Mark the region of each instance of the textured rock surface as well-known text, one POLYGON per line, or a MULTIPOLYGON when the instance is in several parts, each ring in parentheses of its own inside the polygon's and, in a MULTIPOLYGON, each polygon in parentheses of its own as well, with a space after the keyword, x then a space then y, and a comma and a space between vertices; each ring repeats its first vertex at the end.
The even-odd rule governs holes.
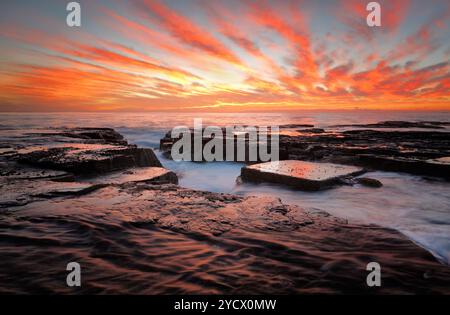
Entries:
POLYGON ((83 267, 83 285, 76 293, 107 294, 121 293, 136 294, 207 294, 232 293, 236 294, 363 293, 371 294, 406 293, 450 293, 450 268, 438 263, 429 253, 415 245, 398 232, 380 227, 351 224, 322 212, 286 205, 274 198, 240 197, 232 195, 195 191, 171 185, 158 186, 141 183, 130 183, 121 185, 110 185, 72 199, 66 196, 34 202, 0 218, 0 245, 2 256, 0 263, 0 293, 75 293, 65 283, 65 267, 68 261, 78 261, 83 267), (367 263, 377 261, 382 267, 382 287, 370 288, 366 285, 367 263))

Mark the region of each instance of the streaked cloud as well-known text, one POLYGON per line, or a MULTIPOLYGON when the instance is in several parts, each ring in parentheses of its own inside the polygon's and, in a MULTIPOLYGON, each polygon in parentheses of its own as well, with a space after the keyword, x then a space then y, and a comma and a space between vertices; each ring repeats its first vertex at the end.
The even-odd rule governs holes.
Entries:
POLYGON ((175 0, 97 1, 81 1, 82 7, 88 9, 81 29, 69 29, 64 23, 65 12, 56 0, 48 0, 41 6, 18 0, 7 5, 11 12, 19 12, 22 7, 28 12, 35 12, 32 19, 22 16, 3 16, 0 25, 0 45, 3 52, 0 61, 0 110, 28 110, 32 111, 65 110, 201 110, 253 111, 312 109, 349 109, 356 108, 379 109, 450 109, 450 34, 449 30, 450 4, 445 0, 435 0, 430 4, 417 0, 381 1, 383 28, 370 28, 365 24, 367 0, 331 1, 298 0, 272 1, 233 0, 229 1, 175 0))

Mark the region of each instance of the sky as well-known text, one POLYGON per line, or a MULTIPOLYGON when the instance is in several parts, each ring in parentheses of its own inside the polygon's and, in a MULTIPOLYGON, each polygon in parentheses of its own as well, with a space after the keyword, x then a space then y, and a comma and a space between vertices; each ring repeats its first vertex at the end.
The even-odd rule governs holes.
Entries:
POLYGON ((368 1, 364 0, 132 0, 81 0, 81 27, 69 27, 66 23, 66 5, 71 1, 57 0, 17 0, 0 2, 0 111, 48 112, 53 111, 265 111, 370 109, 385 110, 450 110, 450 0, 381 0, 381 27, 369 27, 366 22, 368 1))

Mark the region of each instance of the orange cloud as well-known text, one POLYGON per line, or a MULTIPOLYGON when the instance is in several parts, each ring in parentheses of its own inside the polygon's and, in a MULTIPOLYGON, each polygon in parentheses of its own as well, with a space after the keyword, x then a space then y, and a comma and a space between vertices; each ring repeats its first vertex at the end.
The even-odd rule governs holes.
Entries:
MULTIPOLYGON (((365 25, 365 1, 345 1, 342 7, 328 4, 338 16, 312 17, 313 12, 322 6, 320 2, 298 1, 293 0, 281 2, 262 1, 216 2, 197 1, 171 7, 163 1, 141 0, 119 14, 107 5, 96 9, 102 32, 89 32, 88 28, 64 33, 18 23, 0 26, 0 45, 4 54, 0 75, 0 110, 203 110, 243 111, 248 110, 342 109, 362 108, 373 109, 450 109, 450 66, 448 45, 445 41, 448 25, 449 8, 430 14, 429 20, 405 31, 404 22, 410 11, 410 1, 382 2, 398 13, 384 12, 385 31, 374 32, 365 25), (330 30, 325 27, 337 27, 330 30)), ((45 25, 56 25, 50 19, 45 25)))

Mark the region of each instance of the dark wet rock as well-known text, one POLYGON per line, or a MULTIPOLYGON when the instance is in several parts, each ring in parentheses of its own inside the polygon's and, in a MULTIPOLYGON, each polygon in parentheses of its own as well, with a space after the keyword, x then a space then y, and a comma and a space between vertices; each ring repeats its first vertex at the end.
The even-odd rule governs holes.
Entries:
POLYGON ((363 124, 341 125, 337 125, 332 127, 344 127, 367 128, 414 128, 435 129, 445 129, 445 126, 450 126, 450 123, 446 122, 434 121, 420 121, 416 122, 400 121, 385 121, 381 122, 372 124, 363 124))
POLYGON ((121 135, 112 129, 104 128, 57 128, 51 129, 34 130, 31 132, 15 130, 13 136, 3 138, 3 146, 8 146, 8 150, 15 152, 6 156, 0 156, 3 160, 12 161, 41 168, 66 171, 75 174, 81 174, 104 173, 134 167, 161 167, 161 164, 151 149, 139 148, 126 142, 121 135))
POLYGON ((382 182, 376 179, 364 177, 359 177, 361 178, 355 178, 355 181, 360 184, 365 186, 375 188, 379 188, 383 186, 382 182))
POLYGON ((287 294, 336 293, 405 294, 449 294, 450 269, 436 261, 433 256, 394 230, 342 220, 322 211, 283 204, 279 199, 266 197, 244 197, 185 189, 174 185, 152 185, 145 183, 128 183, 105 187, 76 198, 51 198, 23 206, 7 216, 0 217, 0 248, 2 255, 0 262, 0 291, 28 293, 74 293, 61 279, 65 279, 67 261, 81 261, 83 268, 83 285, 75 293, 108 294, 287 294), (382 267, 382 287, 371 288, 366 285, 367 263, 377 261, 382 267))
POLYGON ((270 162, 246 166, 241 169, 241 177, 244 181, 263 182, 269 182, 292 186, 298 189, 315 191, 328 188, 341 183, 341 179, 347 177, 351 177, 359 175, 366 171, 358 167, 349 166, 326 163, 319 163, 291 160, 286 161, 270 162))
POLYGON ((422 175, 439 177, 450 180, 450 164, 444 163, 428 162, 430 161, 413 158, 394 157, 390 156, 361 154, 359 157, 360 161, 365 165, 372 168, 381 170, 399 172, 404 172, 418 175, 422 175))
POLYGON ((435 176, 450 179, 450 173, 447 166, 438 159, 450 156, 450 133, 438 131, 385 131, 364 129, 362 130, 349 130, 328 132, 320 134, 316 134, 289 136, 280 136, 280 150, 286 152, 288 159, 349 164, 379 170, 395 171, 428 176, 435 176))
POLYGON ((312 128, 308 129, 299 129, 298 132, 303 133, 312 133, 317 134, 326 132, 325 131, 325 130, 321 128, 312 128))

